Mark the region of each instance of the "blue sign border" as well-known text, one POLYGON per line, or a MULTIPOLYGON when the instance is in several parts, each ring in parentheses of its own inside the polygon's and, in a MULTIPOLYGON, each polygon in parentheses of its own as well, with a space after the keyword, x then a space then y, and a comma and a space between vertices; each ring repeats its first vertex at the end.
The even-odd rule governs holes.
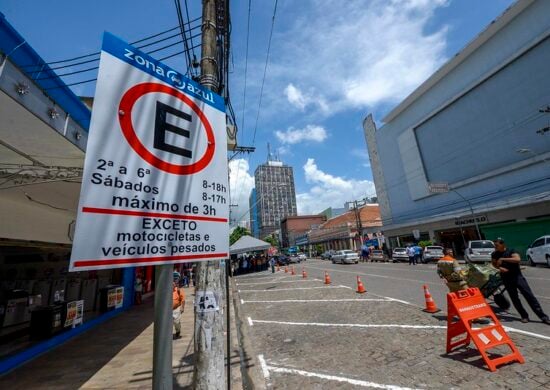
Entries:
POLYGON ((110 54, 122 61, 144 72, 149 74, 183 92, 225 113, 225 103, 222 97, 166 65, 127 43, 111 33, 105 32, 103 38, 102 51, 110 54))

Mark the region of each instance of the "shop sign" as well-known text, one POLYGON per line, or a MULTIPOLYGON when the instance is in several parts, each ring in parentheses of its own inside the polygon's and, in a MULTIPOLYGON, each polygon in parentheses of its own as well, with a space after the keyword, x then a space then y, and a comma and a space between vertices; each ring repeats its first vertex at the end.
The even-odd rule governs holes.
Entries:
POLYGON ((473 225, 476 223, 480 224, 481 223, 487 223, 488 219, 487 215, 482 215, 473 217, 472 216, 458 219, 455 219, 455 226, 473 225))
POLYGON ((228 218, 229 214, 226 117, 223 98, 122 41, 111 34, 105 33, 103 42, 97 86, 90 128, 70 267, 72 271, 190 262, 205 260, 219 260, 228 257, 228 218))
POLYGON ((84 303, 83 299, 78 301, 72 301, 67 304, 67 313, 65 322, 64 327, 74 327, 77 325, 82 324, 83 320, 84 307, 84 303))
POLYGON ((124 292, 124 287, 117 287, 115 291, 116 291, 115 304, 115 309, 122 308, 123 304, 124 292))

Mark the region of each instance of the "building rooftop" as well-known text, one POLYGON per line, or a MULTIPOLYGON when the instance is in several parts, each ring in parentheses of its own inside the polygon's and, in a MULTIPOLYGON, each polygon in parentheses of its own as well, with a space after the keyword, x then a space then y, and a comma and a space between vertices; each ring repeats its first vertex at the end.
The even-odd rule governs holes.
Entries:
MULTIPOLYGON (((376 226, 382 226, 382 221, 378 204, 368 204, 359 208, 360 212, 360 216, 361 222, 363 227, 376 226)), ((355 226, 356 222, 356 216, 354 210, 350 210, 341 215, 334 217, 329 220, 321 226, 322 229, 333 228, 342 226, 346 226, 351 223, 355 226)))

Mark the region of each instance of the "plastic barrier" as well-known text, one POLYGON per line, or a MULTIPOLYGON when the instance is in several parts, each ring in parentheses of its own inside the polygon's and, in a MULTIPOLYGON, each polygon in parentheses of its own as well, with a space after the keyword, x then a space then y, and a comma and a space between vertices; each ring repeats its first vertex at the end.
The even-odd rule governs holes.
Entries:
POLYGON ((494 372, 498 366, 510 362, 516 361, 520 363, 525 363, 524 358, 509 337, 478 288, 469 288, 469 289, 447 294, 448 313, 447 322, 447 342, 446 349, 447 353, 460 346, 468 346, 472 340, 490 370, 494 372), (491 358, 488 351, 501 346, 508 346, 512 353, 491 358), (473 321, 480 318, 489 318, 492 322, 490 325, 477 328, 472 327, 473 321))

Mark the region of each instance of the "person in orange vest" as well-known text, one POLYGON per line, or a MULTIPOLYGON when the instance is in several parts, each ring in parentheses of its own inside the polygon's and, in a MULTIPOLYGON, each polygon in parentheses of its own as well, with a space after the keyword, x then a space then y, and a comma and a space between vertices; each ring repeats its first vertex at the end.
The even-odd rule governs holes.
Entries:
POLYGON ((467 289, 468 285, 465 279, 461 268, 457 260, 453 256, 453 250, 447 247, 444 251, 445 256, 438 261, 437 266, 437 272, 440 278, 444 279, 450 292, 455 292, 461 290, 467 289))
POLYGON ((181 331, 181 316, 184 311, 185 305, 185 294, 182 288, 179 287, 180 273, 174 270, 173 277, 173 289, 172 293, 173 299, 173 322, 175 330, 175 335, 172 337, 179 340, 181 331))

